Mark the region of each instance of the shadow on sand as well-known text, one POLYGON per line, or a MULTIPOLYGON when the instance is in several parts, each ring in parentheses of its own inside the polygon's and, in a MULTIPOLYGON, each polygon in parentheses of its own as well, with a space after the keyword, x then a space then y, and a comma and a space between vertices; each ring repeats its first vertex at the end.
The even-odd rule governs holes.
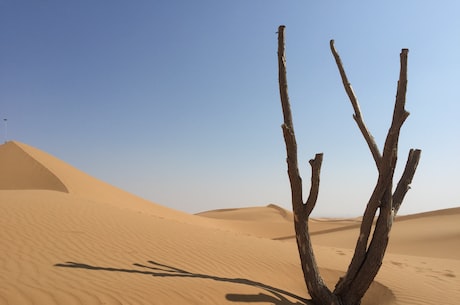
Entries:
POLYGON ((263 289, 269 293, 249 294, 227 294, 226 299, 233 302, 251 303, 268 302, 272 303, 275 305, 312 305, 311 301, 303 298, 287 291, 258 282, 242 278, 229 278, 203 274, 189 272, 185 270, 163 264, 153 261, 148 261, 149 265, 145 265, 136 263, 132 264, 143 269, 129 269, 106 267, 94 266, 86 264, 73 262, 60 263, 53 265, 57 267, 85 269, 114 272, 135 273, 149 275, 156 277, 171 277, 194 278, 207 279, 220 282, 226 282, 251 286, 263 289), (287 298, 296 299, 295 303, 287 298))

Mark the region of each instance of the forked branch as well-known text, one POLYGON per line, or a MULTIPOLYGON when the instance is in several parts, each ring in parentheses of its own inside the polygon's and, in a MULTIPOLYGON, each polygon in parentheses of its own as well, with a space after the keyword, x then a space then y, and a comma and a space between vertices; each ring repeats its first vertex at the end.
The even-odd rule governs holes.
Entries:
POLYGON ((340 73, 343 85, 354 110, 354 118, 371 152, 378 170, 378 178, 373 192, 366 206, 360 228, 360 235, 357 241, 353 258, 344 277, 340 279, 332 293, 325 284, 319 273, 311 243, 308 224, 309 217, 316 204, 319 190, 320 173, 323 156, 320 152, 310 162, 312 171, 310 192, 308 198, 304 204, 302 192, 302 180, 298 170, 297 147, 289 100, 286 73, 286 62, 284 46, 284 26, 280 26, 278 30, 278 45, 279 87, 284 120, 282 127, 286 146, 287 156, 288 173, 290 182, 296 239, 305 281, 310 295, 315 304, 346 305, 354 305, 358 304, 371 284, 381 266, 388 242, 394 216, 398 211, 415 173, 420 157, 421 150, 411 150, 403 173, 394 193, 392 193, 394 172, 396 167, 398 143, 401 128, 409 113, 404 109, 407 83, 407 49, 403 49, 401 53, 401 65, 396 98, 391 125, 387 134, 382 154, 364 122, 358 101, 347 77, 341 60, 334 46, 334 41, 330 40, 330 47, 340 73), (372 229, 377 211, 380 211, 371 237, 372 229))
POLYGON ((357 241, 354 254, 345 277, 339 281, 334 291, 344 302, 353 304, 363 296, 380 268, 388 243, 390 232, 395 214, 399 207, 415 172, 420 154, 420 150, 411 151, 403 176, 394 195, 392 193, 394 171, 396 167, 399 136, 401 128, 409 114, 405 109, 405 100, 407 85, 407 49, 402 49, 400 57, 401 65, 396 98, 391 125, 386 138, 382 157, 377 156, 378 150, 373 138, 367 130, 359 112, 359 105, 348 81, 333 41, 331 41, 330 45, 343 81, 344 86, 355 111, 355 118, 372 153, 376 162, 379 174, 375 189, 366 207, 360 229, 360 235, 357 241), (369 242, 370 234, 378 208, 380 210, 371 241, 369 242))
POLYGON ((309 292, 313 300, 327 300, 327 304, 339 304, 336 298, 324 283, 319 273, 316 261, 311 244, 308 226, 308 218, 316 203, 319 191, 320 175, 320 171, 323 157, 322 153, 316 154, 314 159, 310 160, 312 171, 310 192, 307 201, 303 203, 302 186, 302 180, 300 176, 298 168, 297 147, 292 118, 288 94, 288 90, 286 72, 286 64, 284 34, 285 26, 281 25, 278 29, 278 55, 279 77, 279 86, 284 122, 282 126, 283 133, 286 146, 287 156, 288 174, 291 187, 291 194, 295 225, 296 239, 305 281, 309 292))
POLYGON ((303 202, 302 187, 302 180, 299 173, 298 166, 297 147, 289 99, 286 71, 286 64, 284 36, 284 32, 285 26, 279 26, 278 37, 278 54, 279 76, 279 86, 284 122, 282 126, 286 146, 287 154, 288 172, 291 184, 293 203, 293 209, 304 215, 301 217, 309 216, 315 205, 318 197, 320 177, 320 171, 323 157, 322 153, 316 154, 315 158, 309 161, 312 168, 312 172, 310 193, 306 202, 303 202))

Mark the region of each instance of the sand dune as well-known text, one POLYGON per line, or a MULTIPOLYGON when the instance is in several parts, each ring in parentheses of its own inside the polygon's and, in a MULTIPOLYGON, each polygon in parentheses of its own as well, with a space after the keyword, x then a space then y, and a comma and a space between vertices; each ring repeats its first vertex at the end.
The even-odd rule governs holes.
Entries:
POLYGON ((220 221, 214 223, 219 227, 228 229, 243 234, 272 239, 281 239, 287 236, 294 236, 293 219, 292 212, 287 211, 280 207, 273 204, 271 204, 265 207, 252 207, 236 209, 223 209, 203 212, 196 215, 200 216, 220 221))
POLYGON ((35 189, 52 190, 64 192, 68 192, 68 189, 56 175, 36 159, 26 152, 21 146, 14 142, 10 142, 0 146, 0 169, 0 190, 22 190, 35 189), (27 180, 23 178, 27 176, 27 180))
MULTIPOLYGON (((392 232, 389 248, 389 252, 417 256, 460 259, 460 208, 453 208, 440 210, 412 215, 397 216, 392 232)), ((265 207, 256 207, 237 209, 216 210, 196 214, 202 216, 221 220, 222 225, 246 234, 278 240, 294 240, 295 236, 292 221, 293 217, 291 212, 272 204, 265 207)), ((310 219, 310 232, 315 245, 353 249, 359 234, 360 222, 359 217, 354 219, 310 219)))
MULTIPOLYGON (((272 304, 303 304, 308 295, 302 277, 295 243, 292 239, 292 214, 275 205, 264 207, 215 211, 192 215, 170 209, 137 197, 100 181, 37 149, 18 142, 9 142, 0 147, 0 304, 272 304)), ((382 269, 362 304, 457 304, 460 298, 459 209, 401 218, 395 226, 390 247, 382 269)), ((316 220, 311 223, 317 257, 325 280, 332 287, 346 269, 356 237, 357 220, 316 220)))

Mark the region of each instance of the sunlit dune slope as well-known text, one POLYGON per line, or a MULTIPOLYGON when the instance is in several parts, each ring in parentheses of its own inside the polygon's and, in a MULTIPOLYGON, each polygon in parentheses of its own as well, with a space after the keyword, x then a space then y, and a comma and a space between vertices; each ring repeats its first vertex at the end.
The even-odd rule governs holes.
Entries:
MULTIPOLYGON (((40 150, 18 142, 10 142, 0 146, 0 281, 0 305, 121 304, 242 304, 254 303, 270 305, 306 304, 307 295, 295 242, 287 237, 292 234, 292 214, 275 205, 205 213, 208 217, 191 215, 144 200, 92 177, 40 150)), ((456 304, 460 291, 455 291, 460 273, 459 260, 407 256, 389 254, 379 275, 363 301, 363 305, 404 304, 456 304), (431 289, 422 289, 426 283, 431 289)), ((315 244, 315 251, 325 282, 331 289, 346 269, 351 253, 346 247, 315 244)), ((319 225, 314 236, 322 238, 325 244, 329 234, 345 234, 344 239, 349 239, 353 230, 339 228, 340 222, 312 221, 312 226, 319 225)), ((413 221, 407 218, 402 224, 413 221)))
MULTIPOLYGON (((398 216, 395 221, 390 236, 390 240, 388 251, 392 253, 420 256, 453 259, 460 259, 460 208, 454 208, 426 213, 415 214, 408 216, 398 216)), ((312 239, 314 243, 318 245, 339 247, 346 248, 354 248, 359 234, 359 222, 343 220, 333 224, 336 226, 329 229, 317 230, 312 233, 312 239)), ((312 225, 313 229, 318 224, 313 221, 312 225)))
POLYGON ((160 214, 165 217, 186 217, 190 215, 181 212, 166 208, 162 206, 140 198, 95 178, 87 174, 49 154, 26 144, 15 141, 10 141, 0 146, 0 190, 49 190, 69 193, 74 197, 93 201, 102 202, 123 209, 130 209, 147 213, 160 214))
MULTIPOLYGON (((410 215, 398 216, 392 228, 390 242, 388 251, 394 253, 421 256, 458 259, 460 255, 460 207, 410 215), (450 251, 445 251, 446 247, 450 251)), ((272 204, 265 207, 257 207, 234 209, 226 209, 216 210, 200 213, 198 215, 215 219, 220 219, 222 225, 246 234, 280 240, 294 240, 293 217, 291 212, 272 204)), ((310 232, 315 245, 354 249, 358 237, 361 223, 360 218, 340 219, 313 219, 309 221, 310 232)))
MULTIPOLYGON (((385 302, 393 304, 457 304, 460 296, 460 208, 455 208, 405 216, 399 216, 395 222, 391 233, 389 246, 381 269, 376 280, 390 288, 396 299, 384 298, 385 302)), ((310 219, 309 225, 316 256, 320 266, 326 266, 334 270, 346 270, 351 259, 356 242, 359 236, 360 218, 346 219, 322 219, 310 219), (330 256, 331 252, 338 256, 330 256)), ((293 230, 292 216, 287 219, 282 217, 289 212, 276 213, 282 208, 271 205, 266 207, 259 207, 219 210, 201 213, 199 215, 221 219, 222 224, 249 235, 260 236, 294 244, 295 240, 293 230), (280 233, 287 234, 282 237, 280 233)), ((374 300, 374 305, 380 302, 379 297, 368 295, 368 300, 374 300)))
POLYGON ((265 207, 250 207, 244 208, 224 209, 208 211, 196 214, 198 215, 213 218, 229 220, 255 221, 264 220, 264 221, 281 222, 287 221, 289 222, 293 220, 293 216, 292 212, 286 210, 274 204, 270 204, 265 207))
POLYGON ((294 235, 293 222, 293 213, 273 204, 271 204, 265 207, 253 207, 234 209, 228 209, 214 210, 200 213, 196 215, 208 218, 219 220, 218 224, 220 228, 225 228, 245 234, 272 239, 276 239, 294 235))
POLYGON ((241 235, 229 230, 220 228, 204 218, 172 210, 139 198, 93 178, 48 154, 27 145, 16 142, 10 142, 0 147, 2 164, 13 164, 6 181, 0 191, 0 304, 225 304, 248 298, 256 300, 260 297, 267 304, 282 297, 291 300, 297 300, 307 297, 294 248, 270 240, 241 235), (40 164, 54 180, 41 181, 40 187, 32 183, 36 176, 30 167, 40 164), (6 189, 12 182, 22 180, 22 189, 6 189), (57 180, 66 187, 66 193, 52 187, 57 180), (26 157, 28 163, 23 164, 22 159, 26 157), (15 170, 22 166, 28 170, 15 170))

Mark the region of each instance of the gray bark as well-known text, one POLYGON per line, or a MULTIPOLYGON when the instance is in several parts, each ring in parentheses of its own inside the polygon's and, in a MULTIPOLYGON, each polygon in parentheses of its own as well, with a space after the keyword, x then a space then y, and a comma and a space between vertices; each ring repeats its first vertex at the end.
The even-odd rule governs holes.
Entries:
POLYGON ((406 164, 404 171, 393 194, 393 178, 397 160, 397 153, 400 130, 409 114, 405 109, 405 100, 407 84, 407 49, 403 49, 401 53, 401 67, 392 122, 381 154, 373 137, 365 125, 358 101, 348 80, 340 58, 334 46, 334 40, 330 42, 331 51, 337 64, 345 90, 351 102, 354 112, 353 116, 372 154, 379 173, 374 190, 365 209, 354 254, 345 276, 339 280, 333 292, 325 285, 319 273, 309 234, 308 223, 309 217, 317 201, 320 179, 320 171, 323 157, 322 153, 316 154, 315 158, 310 161, 312 171, 310 192, 307 201, 303 202, 302 181, 298 168, 297 147, 289 101, 286 68, 284 26, 280 26, 278 32, 279 88, 284 120, 282 127, 287 153, 288 176, 290 180, 296 239, 305 281, 312 300, 315 304, 358 305, 380 269, 388 243, 390 231, 396 214, 408 190, 416 170, 420 157, 421 151, 411 149, 406 164), (379 214, 371 238, 371 233, 377 210, 379 214))

